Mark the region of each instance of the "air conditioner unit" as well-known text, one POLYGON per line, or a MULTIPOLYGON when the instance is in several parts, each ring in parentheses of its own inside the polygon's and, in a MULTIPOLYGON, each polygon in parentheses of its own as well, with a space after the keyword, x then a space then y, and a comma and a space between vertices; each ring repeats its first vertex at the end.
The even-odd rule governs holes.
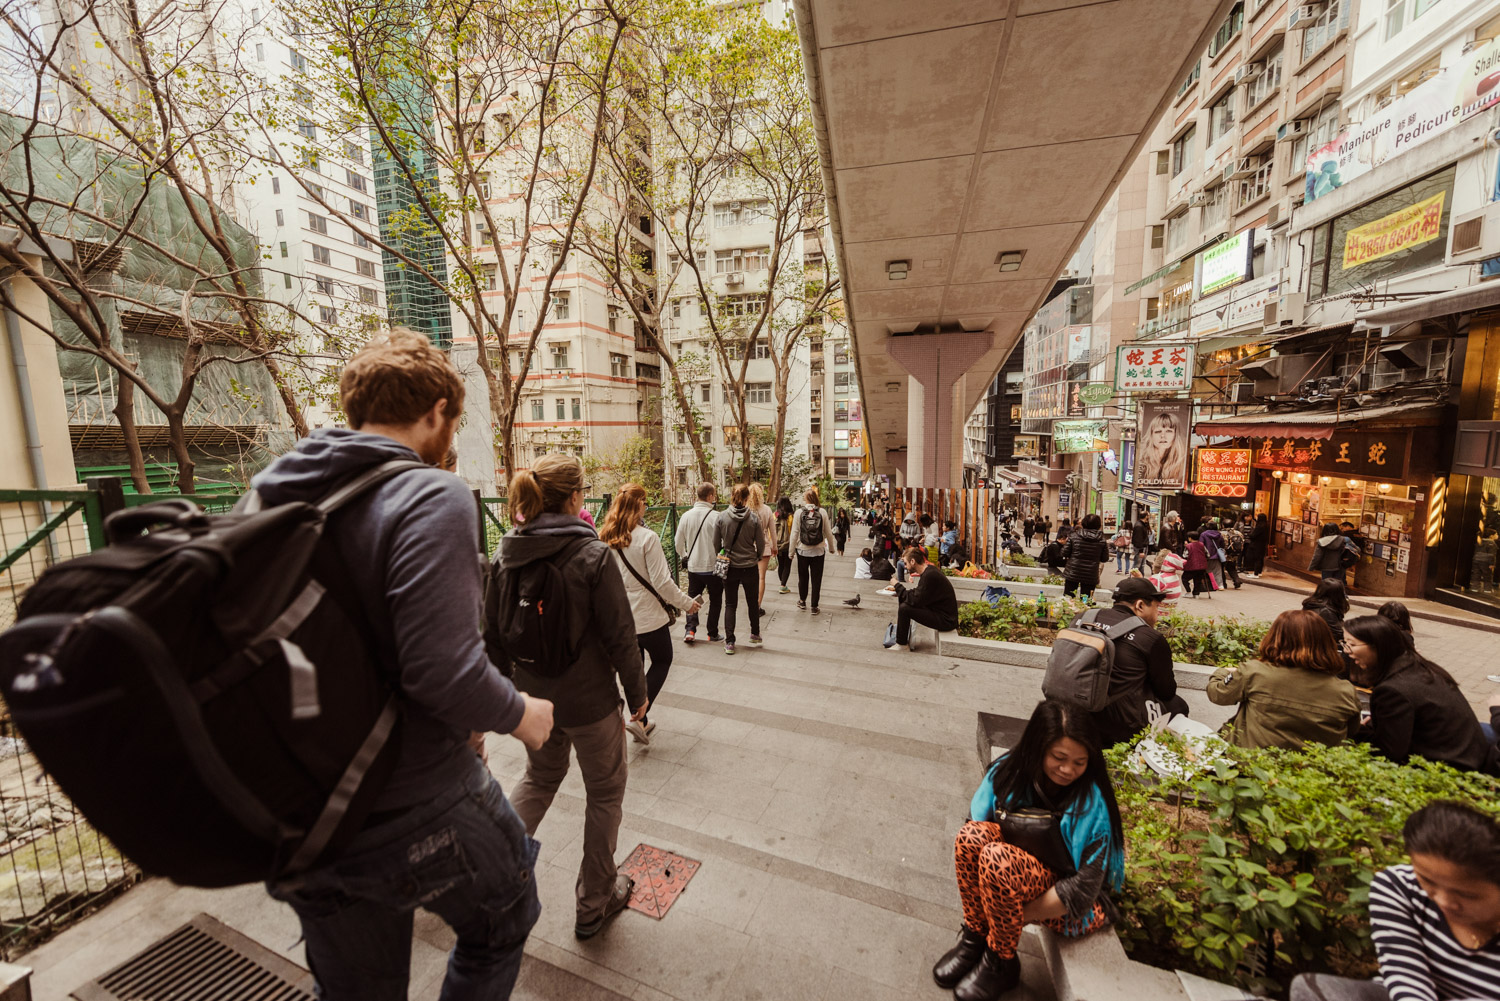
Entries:
POLYGON ((1475 211, 1454 215, 1450 221, 1446 262, 1447 266, 1461 266, 1500 256, 1500 200, 1475 211))
POLYGON ((1304 135, 1309 131, 1309 122, 1305 119, 1293 119, 1278 124, 1276 131, 1276 142, 1291 141, 1304 135))
POLYGON ((1235 403, 1249 403, 1255 399, 1254 391, 1256 383, 1247 381, 1234 383, 1230 388, 1230 400, 1235 403))
POLYGON ((1264 318, 1264 327, 1269 328, 1294 325, 1303 322, 1306 300, 1306 293, 1288 293, 1268 302, 1265 307, 1264 318))
POLYGON ((1288 24, 1289 29, 1307 28, 1324 13, 1324 5, 1320 3, 1300 5, 1292 9, 1288 24))
POLYGON ((1225 175, 1226 180, 1253 176, 1259 169, 1262 163, 1255 157, 1241 157, 1226 166, 1225 175))
POLYGON ((1283 202, 1272 202, 1268 207, 1265 229, 1275 229, 1289 221, 1289 213, 1284 209, 1283 202))
POLYGON ((742 285, 744 280, 743 272, 733 272, 726 275, 726 284, 732 286, 742 285))
POLYGON ((1192 194, 1189 199, 1187 204, 1191 207, 1205 206, 1211 203, 1211 198, 1210 193, 1206 190, 1202 190, 1192 194))
POLYGON ((1245 64, 1237 68, 1235 74, 1234 81, 1236 85, 1241 84, 1254 79, 1260 75, 1264 70, 1264 64, 1258 62, 1245 64))
POLYGON ((733 201, 728 204, 731 211, 739 211, 742 207, 742 203, 739 201, 733 201))
POLYGON ((1315 353, 1302 353, 1276 356, 1246 363, 1240 367, 1240 375, 1251 380, 1254 388, 1251 392, 1253 396, 1262 398, 1287 395, 1293 392, 1294 388, 1302 384, 1318 362, 1320 355, 1315 353))
POLYGON ((1379 355, 1400 369, 1426 369, 1430 356, 1431 340, 1412 340, 1392 343, 1379 347, 1379 355))

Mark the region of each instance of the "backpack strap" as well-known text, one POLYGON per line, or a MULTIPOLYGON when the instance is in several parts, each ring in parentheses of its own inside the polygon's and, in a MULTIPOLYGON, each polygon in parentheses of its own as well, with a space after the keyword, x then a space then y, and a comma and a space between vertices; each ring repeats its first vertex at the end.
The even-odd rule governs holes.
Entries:
POLYGON ((1124 637, 1139 627, 1146 625, 1145 621, 1138 616, 1133 615, 1120 622, 1106 628, 1106 634, 1110 640, 1117 640, 1124 637))

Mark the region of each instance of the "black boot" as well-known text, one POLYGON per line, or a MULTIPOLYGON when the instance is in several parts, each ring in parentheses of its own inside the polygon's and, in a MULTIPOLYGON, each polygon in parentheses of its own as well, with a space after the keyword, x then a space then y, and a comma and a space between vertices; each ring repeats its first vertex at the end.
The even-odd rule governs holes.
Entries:
POLYGON ((955 1001, 994 1001, 1020 984, 1021 967, 1018 957, 1003 959, 987 947, 979 961, 953 990, 955 1001))
POLYGON ((953 989, 975 965, 984 953, 986 944, 984 936, 963 927, 955 946, 942 956, 933 969, 934 980, 939 987, 946 989, 953 989))

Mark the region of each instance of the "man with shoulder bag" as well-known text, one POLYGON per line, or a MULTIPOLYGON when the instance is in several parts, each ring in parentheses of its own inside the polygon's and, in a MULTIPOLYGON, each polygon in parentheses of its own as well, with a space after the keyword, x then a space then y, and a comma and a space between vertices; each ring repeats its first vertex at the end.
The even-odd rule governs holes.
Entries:
MULTIPOLYGON (((716 551, 714 540, 717 521, 722 516, 715 509, 717 494, 714 484, 704 483, 697 488, 695 505, 679 521, 674 539, 677 552, 688 575, 687 595, 695 599, 706 590, 708 597, 707 630, 709 642, 720 641, 719 626, 724 590, 724 578, 714 574, 716 551)), ((686 615, 684 643, 695 643, 699 622, 698 611, 686 615)))

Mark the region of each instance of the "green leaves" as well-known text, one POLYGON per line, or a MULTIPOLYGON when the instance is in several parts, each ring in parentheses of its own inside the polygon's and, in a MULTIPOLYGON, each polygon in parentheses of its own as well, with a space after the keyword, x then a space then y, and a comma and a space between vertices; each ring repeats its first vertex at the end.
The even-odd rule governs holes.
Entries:
POLYGON ((1378 870, 1405 861, 1399 831, 1408 813, 1434 798, 1452 798, 1500 813, 1500 781, 1423 761, 1399 767, 1362 746, 1312 747, 1304 751, 1228 749, 1214 769, 1185 781, 1140 774, 1128 766, 1129 744, 1106 751, 1127 835, 1126 887, 1117 900, 1126 918, 1120 929, 1128 947, 1144 960, 1233 980, 1249 988, 1275 989, 1303 970, 1328 970, 1348 976, 1369 976, 1375 971, 1367 914, 1369 884, 1378 870))

